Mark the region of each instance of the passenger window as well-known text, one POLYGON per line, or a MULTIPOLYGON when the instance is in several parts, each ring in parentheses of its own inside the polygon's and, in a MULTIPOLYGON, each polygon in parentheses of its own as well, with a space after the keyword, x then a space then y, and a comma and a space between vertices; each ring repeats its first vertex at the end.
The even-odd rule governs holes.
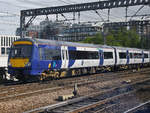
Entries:
POLYGON ((104 59, 113 59, 113 53, 111 52, 104 52, 104 59))
POLYGON ((140 53, 134 53, 134 58, 139 59, 140 57, 141 59, 143 55, 140 53))
POLYGON ((133 54, 131 52, 130 54, 130 58, 132 59, 133 58, 133 54))
POLYGON ((55 49, 57 50, 46 48, 39 48, 39 55, 41 60, 61 60, 61 54, 60 50, 55 49))
POLYGON ((126 59, 126 53, 124 52, 120 52, 119 54, 119 58, 122 59, 126 59))
POLYGON ((69 59, 74 60, 76 59, 76 51, 70 50, 69 53, 69 59))
POLYGON ((148 54, 144 53, 144 58, 148 58, 148 54))
POLYGON ((62 50, 62 57, 63 61, 65 57, 64 53, 64 50, 62 50))
POLYGON ((68 61, 68 54, 66 50, 66 58, 68 61))
POLYGON ((99 55, 98 51, 79 51, 69 50, 69 59, 73 60, 78 59, 76 60, 81 59, 99 59, 99 55))

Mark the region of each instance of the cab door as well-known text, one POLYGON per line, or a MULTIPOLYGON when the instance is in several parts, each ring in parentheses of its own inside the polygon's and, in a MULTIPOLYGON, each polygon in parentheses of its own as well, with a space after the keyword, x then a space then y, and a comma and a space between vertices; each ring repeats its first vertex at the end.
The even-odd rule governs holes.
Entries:
POLYGON ((62 64, 61 68, 66 68, 64 69, 68 68, 69 58, 68 51, 68 47, 66 46, 62 46, 61 49, 61 54, 62 64))

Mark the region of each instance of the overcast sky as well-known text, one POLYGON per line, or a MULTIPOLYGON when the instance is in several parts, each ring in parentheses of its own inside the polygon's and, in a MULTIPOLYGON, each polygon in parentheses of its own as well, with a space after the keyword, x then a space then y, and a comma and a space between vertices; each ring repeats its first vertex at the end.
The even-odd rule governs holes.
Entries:
MULTIPOLYGON (((66 5, 71 4, 82 3, 100 1, 98 0, 0 0, 0 35, 14 35, 15 33, 16 28, 19 27, 20 21, 20 10, 30 9, 39 8, 49 7, 66 5)), ((116 8, 111 10, 110 20, 113 21, 124 21, 125 19, 125 8, 116 8)), ((81 17, 80 21, 82 22, 93 21, 100 21, 102 20, 100 16, 99 16, 93 11, 88 11, 86 12, 81 12, 81 17)), ((132 15, 142 6, 133 6, 135 7, 130 7, 128 11, 128 15, 132 15)), ((107 20, 107 10, 98 10, 99 14, 101 15, 104 20, 107 20)), ((147 14, 150 12, 150 8, 149 6, 145 6, 139 13, 140 14, 147 14)), ((72 14, 64 14, 68 19, 72 19, 72 14)), ((55 15, 50 15, 49 18, 50 19, 54 21, 55 19, 55 15)), ((58 18, 61 20, 65 19, 61 16, 58 18)), ((45 19, 45 17, 39 20, 45 19)), ((135 19, 134 17, 133 19, 135 19)))

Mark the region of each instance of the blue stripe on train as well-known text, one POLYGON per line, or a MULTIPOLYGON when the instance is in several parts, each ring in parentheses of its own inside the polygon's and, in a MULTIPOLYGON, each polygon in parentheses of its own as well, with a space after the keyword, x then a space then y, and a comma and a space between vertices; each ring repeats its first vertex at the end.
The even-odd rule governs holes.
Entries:
MULTIPOLYGON (((68 67, 69 69, 72 65, 73 67, 73 65, 75 62, 76 61, 69 58, 69 63, 68 67)), ((76 51, 76 47, 68 47, 68 52, 69 54, 69 50, 76 51)))
POLYGON ((99 50, 100 59, 99 66, 102 66, 104 62, 104 57, 103 50, 99 50))

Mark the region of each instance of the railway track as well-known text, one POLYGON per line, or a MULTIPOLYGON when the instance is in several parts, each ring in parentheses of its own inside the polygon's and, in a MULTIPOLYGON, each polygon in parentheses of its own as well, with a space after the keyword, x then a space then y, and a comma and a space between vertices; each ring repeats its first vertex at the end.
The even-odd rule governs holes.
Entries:
MULTIPOLYGON (((34 91, 27 90, 27 92, 22 90, 20 86, 21 91, 17 90, 13 89, 15 88, 8 89, 10 90, 5 90, 0 93, 0 102, 5 101, 16 99, 17 99, 30 96, 37 94, 39 94, 49 92, 53 92, 59 90, 63 88, 72 88, 76 82, 80 88, 80 86, 89 85, 95 83, 103 82, 106 81, 111 80, 115 80, 116 78, 116 77, 112 77, 108 78, 109 77, 104 78, 102 76, 95 75, 95 76, 84 77, 84 79, 82 78, 81 80, 80 78, 76 80, 77 79, 70 81, 65 81, 69 79, 63 79, 65 80, 63 83, 63 80, 57 81, 58 83, 57 84, 55 87, 45 88, 41 90, 42 89, 32 90, 34 91)), ((115 76, 117 76, 117 80, 118 78, 127 77, 131 75, 132 74, 136 74, 131 72, 126 72, 127 75, 123 75, 126 73, 106 73, 105 77, 106 76, 110 74, 114 74, 112 75, 111 76, 117 75, 115 76)), ((141 75, 142 74, 149 73, 150 71, 144 71, 140 72, 141 75)), ((143 75, 139 76, 141 77, 143 75)), ((55 82, 56 82, 56 81, 52 81, 55 82)))
MULTIPOLYGON (((134 73, 130 70, 131 71, 126 71, 122 73, 122 71, 120 72, 114 72, 116 73, 111 72, 105 73, 95 74, 91 76, 87 75, 83 76, 79 76, 70 78, 63 78, 63 79, 48 81, 42 83, 45 84, 51 84, 60 85, 72 83, 80 80, 84 80, 86 81, 90 79, 90 80, 93 79, 93 80, 96 79, 100 79, 98 78, 104 79, 105 82, 106 78, 108 80, 110 80, 116 77, 114 76, 117 76, 119 78, 126 76, 128 75, 126 74, 130 74, 134 73), (66 82, 63 82, 64 81, 66 82)), ((6 82, 2 82, 0 86, 1 92, 4 88, 6 91, 6 89, 10 90, 8 89, 12 90, 11 89, 16 87, 20 87, 21 85, 29 87, 27 86, 29 85, 40 84, 38 83, 34 83, 30 82, 32 83, 27 83, 25 84, 21 82, 16 82, 8 81, 4 81, 6 82)), ((149 71, 150 71, 149 67, 148 69, 146 68, 147 69, 142 69, 142 71, 139 71, 142 73, 146 71, 146 72, 149 71)))
POLYGON ((110 89, 106 91, 102 92, 101 91, 87 96, 77 98, 67 101, 63 102, 53 105, 48 106, 35 109, 30 111, 24 112, 25 113, 39 112, 42 113, 85 113, 93 112, 94 113, 99 112, 103 110, 103 108, 111 107, 115 105, 118 99, 120 99, 127 96, 131 95, 142 88, 141 86, 145 83, 148 82, 150 82, 150 78, 145 80, 144 80, 133 83, 110 89))
POLYGON ((123 113, 146 113, 150 112, 150 100, 148 101, 143 103, 137 106, 126 111, 123 113))
POLYGON ((4 111, 11 112, 22 112, 41 107, 57 103, 58 101, 55 100, 58 96, 72 93, 74 83, 78 84, 79 93, 79 97, 84 96, 92 92, 105 91, 116 87, 121 86, 129 83, 127 83, 123 81, 130 80, 131 80, 131 83, 137 82, 137 81, 150 78, 149 76, 150 72, 150 68, 145 68, 147 69, 143 69, 140 71, 134 72, 134 73, 130 71, 123 71, 115 73, 112 72, 108 73, 95 74, 91 76, 83 76, 79 77, 67 78, 59 80, 48 81, 41 83, 34 83, 15 85, 11 86, 6 86, 2 87, 2 85, 0 85, 0 89, 2 89, 0 93, 0 98, 1 98, 0 102, 0 106, 1 112, 6 112, 4 111))

